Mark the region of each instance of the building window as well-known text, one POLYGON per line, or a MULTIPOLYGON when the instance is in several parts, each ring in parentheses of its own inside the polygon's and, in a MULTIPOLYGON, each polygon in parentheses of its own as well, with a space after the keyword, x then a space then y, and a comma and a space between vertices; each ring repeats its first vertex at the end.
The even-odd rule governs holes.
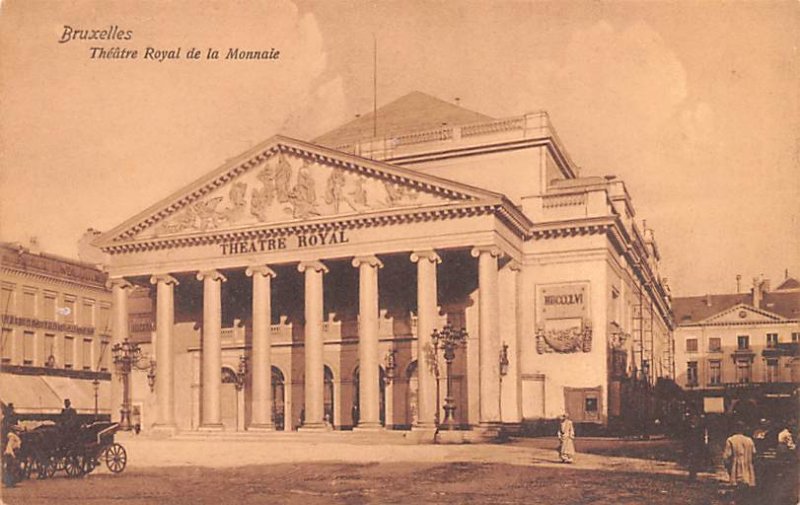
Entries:
POLYGON ((8 314, 13 313, 12 309, 13 295, 14 291, 13 287, 7 286, 3 286, 0 292, 0 311, 4 314, 8 314))
POLYGON ((800 342, 800 332, 792 332, 791 337, 793 343, 797 343, 800 342))
POLYGON ((24 317, 35 318, 36 316, 36 312, 35 308, 36 302, 36 293, 32 291, 27 291, 27 290, 23 292, 23 299, 22 314, 24 317))
POLYGON ((778 334, 776 333, 768 333, 766 336, 766 344, 767 348, 776 348, 778 344, 778 334))
POLYGON ((44 339, 44 351, 45 361, 44 365, 51 368, 55 366, 55 334, 45 334, 44 339))
POLYGON ((44 296, 43 319, 47 321, 54 321, 56 312, 56 294, 45 294, 44 296))
POLYGON ((747 383, 751 382, 751 373, 752 365, 750 359, 741 359, 736 361, 736 377, 738 383, 747 383))
POLYGON ((768 358, 766 360, 765 381, 769 383, 776 382, 780 382, 780 378, 779 361, 777 358, 768 358))
POLYGON ((74 298, 66 297, 64 303, 64 307, 61 312, 63 315, 63 322, 68 323, 75 323, 75 311, 76 303, 74 298))
POLYGON ((710 386, 716 386, 722 384, 721 369, 721 360, 710 360, 709 363, 709 377, 708 382, 710 386))
POLYGON ((721 352, 722 348, 721 343, 721 338, 717 337, 713 337, 709 338, 709 352, 721 352))
POLYGON ((80 316, 81 325, 87 327, 94 327, 94 303, 90 301, 84 301, 81 308, 81 318, 80 316))
POLYGON ((64 341, 64 367, 69 369, 73 367, 74 362, 75 346, 75 341, 74 337, 70 336, 65 336, 64 341))
POLYGON ((97 324, 96 326, 100 334, 107 334, 111 331, 110 324, 110 307, 103 305, 99 305, 99 310, 97 324))
POLYGON ((82 345, 82 368, 85 370, 92 370, 92 357, 91 353, 92 341, 91 339, 84 339, 82 345))
POLYGON ((25 331, 23 334, 23 365, 33 365, 35 357, 35 332, 29 331, 25 331))
POLYGON ((737 339, 738 350, 749 350, 749 336, 738 336, 737 339))
POLYGON ((689 352, 697 352, 698 350, 698 340, 695 338, 687 338, 686 343, 686 351, 689 352))
POLYGON ((2 335, 0 339, 0 355, 2 358, 2 363, 11 363, 13 355, 13 332, 11 328, 2 328, 2 335))
POLYGON ((696 361, 691 361, 687 363, 687 386, 698 386, 698 367, 696 361))
POLYGON ((100 351, 100 356, 98 360, 100 364, 100 371, 107 371, 109 366, 110 360, 110 355, 109 340, 101 340, 100 351))

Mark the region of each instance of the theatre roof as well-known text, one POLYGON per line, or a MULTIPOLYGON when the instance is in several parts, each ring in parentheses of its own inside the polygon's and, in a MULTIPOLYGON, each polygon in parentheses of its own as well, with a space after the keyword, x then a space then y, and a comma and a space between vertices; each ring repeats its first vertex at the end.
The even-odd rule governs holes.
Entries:
POLYGON ((456 105, 418 91, 414 91, 377 109, 377 116, 370 112, 314 139, 314 143, 330 147, 335 147, 361 140, 376 137, 388 137, 410 132, 438 128, 444 125, 453 126, 488 121, 494 118, 456 105), (377 121, 373 122, 373 117, 377 117, 377 121))

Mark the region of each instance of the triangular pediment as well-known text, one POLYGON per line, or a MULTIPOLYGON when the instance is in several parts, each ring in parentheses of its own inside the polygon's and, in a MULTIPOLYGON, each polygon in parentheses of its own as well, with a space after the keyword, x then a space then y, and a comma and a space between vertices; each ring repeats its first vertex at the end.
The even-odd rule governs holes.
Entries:
POLYGON ((503 195, 384 163, 369 160, 293 139, 277 136, 261 144, 104 234, 94 243, 101 248, 122 242, 148 240, 209 232, 220 232, 360 215, 378 214, 406 209, 435 208, 443 206, 503 200, 503 195))
POLYGON ((768 323, 782 321, 786 320, 784 318, 771 312, 756 308, 752 306, 740 303, 728 309, 718 313, 702 321, 701 324, 745 324, 768 323))

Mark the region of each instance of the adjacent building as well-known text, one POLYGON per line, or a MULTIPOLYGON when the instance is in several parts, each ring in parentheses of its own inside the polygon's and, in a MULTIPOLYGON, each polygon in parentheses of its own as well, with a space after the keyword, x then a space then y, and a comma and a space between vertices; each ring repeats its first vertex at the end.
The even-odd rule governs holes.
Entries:
POLYGON ((677 383, 687 390, 707 412, 728 412, 744 406, 738 404, 745 399, 748 407, 752 405, 768 408, 763 413, 789 413, 796 408, 796 392, 800 377, 800 282, 788 276, 777 288, 771 290, 769 280, 755 279, 751 292, 675 298, 673 303, 677 327, 675 333, 677 361, 681 365, 677 383))
POLYGON ((613 177, 581 177, 545 112, 495 119, 420 93, 412 93, 310 142, 276 135, 98 237, 93 243, 103 251, 114 299, 114 342, 130 338, 132 319, 151 330, 149 351, 156 360, 153 393, 139 386, 133 402, 142 406, 143 429, 175 430, 372 429, 432 429, 443 417, 448 368, 433 333, 448 324, 468 331, 466 343, 456 349, 449 376, 456 424, 489 432, 567 413, 579 422, 609 424, 640 411, 643 393, 674 376, 670 293, 659 272, 660 253, 652 230, 639 225, 626 184, 613 177), (134 286, 145 296, 130 309, 134 286))
POLYGON ((30 247, 6 243, 0 244, 0 310, 2 314, 2 336, 0 340, 0 401, 4 406, 12 403, 23 419, 39 419, 58 414, 63 406, 63 400, 69 398, 79 414, 108 416, 110 412, 111 350, 111 293, 106 287, 106 274, 93 265, 40 252, 34 240, 30 247))

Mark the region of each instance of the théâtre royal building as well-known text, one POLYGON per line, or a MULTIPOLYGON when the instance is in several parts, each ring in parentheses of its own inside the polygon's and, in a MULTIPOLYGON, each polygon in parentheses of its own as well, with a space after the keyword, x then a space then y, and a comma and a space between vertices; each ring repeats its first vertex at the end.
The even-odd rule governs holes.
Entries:
POLYGON ((146 306, 152 308, 153 332, 146 336, 156 363, 154 388, 134 387, 134 404, 141 405, 143 429, 168 431, 307 429, 433 429, 445 400, 447 368, 440 348, 432 346, 432 333, 448 324, 467 331, 466 343, 456 349, 450 372, 456 424, 480 434, 569 413, 577 422, 611 424, 638 410, 635 384, 653 385, 674 375, 670 296, 658 272, 659 252, 651 230, 636 225, 634 209, 624 182, 612 177, 580 177, 544 112, 497 120, 415 91, 371 113, 309 142, 276 135, 97 238, 93 244, 103 251, 113 293, 113 337, 116 343, 130 336, 129 303, 131 287, 145 288, 146 306))

